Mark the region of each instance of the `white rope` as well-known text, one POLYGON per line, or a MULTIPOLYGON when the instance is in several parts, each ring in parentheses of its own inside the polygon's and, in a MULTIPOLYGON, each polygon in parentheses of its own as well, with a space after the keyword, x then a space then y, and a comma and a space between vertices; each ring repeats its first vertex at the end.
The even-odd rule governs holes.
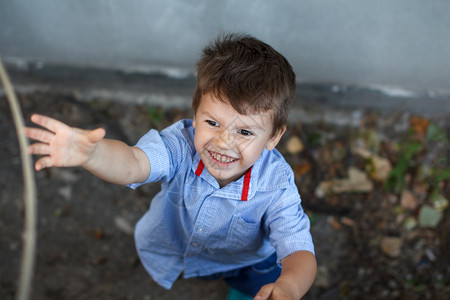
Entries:
POLYGON ((28 300, 30 295, 35 259, 36 237, 37 202, 36 197, 36 187, 31 157, 27 152, 28 142, 24 132, 24 122, 19 102, 18 102, 12 86, 0 57, 0 78, 5 90, 6 94, 11 110, 19 142, 22 164, 22 169, 24 181, 24 194, 25 216, 25 220, 23 238, 24 245, 22 255, 22 262, 18 290, 16 297, 17 300, 28 300))

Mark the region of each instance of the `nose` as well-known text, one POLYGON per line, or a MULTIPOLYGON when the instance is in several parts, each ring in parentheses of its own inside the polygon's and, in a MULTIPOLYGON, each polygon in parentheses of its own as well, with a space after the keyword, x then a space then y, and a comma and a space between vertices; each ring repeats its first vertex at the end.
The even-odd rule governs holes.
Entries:
POLYGON ((232 130, 228 128, 224 128, 216 137, 214 141, 214 144, 218 147, 222 149, 230 149, 234 148, 235 144, 236 133, 232 130))

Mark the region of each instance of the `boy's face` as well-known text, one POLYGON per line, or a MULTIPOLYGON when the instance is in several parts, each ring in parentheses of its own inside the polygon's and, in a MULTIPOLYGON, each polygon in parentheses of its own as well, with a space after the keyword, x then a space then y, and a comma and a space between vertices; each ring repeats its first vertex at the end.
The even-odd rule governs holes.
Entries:
POLYGON ((225 186, 229 183, 238 179, 257 161, 264 149, 273 150, 279 141, 285 130, 280 131, 274 136, 271 135, 273 126, 271 116, 269 112, 246 115, 242 115, 236 112, 228 102, 223 102, 215 98, 214 93, 208 93, 202 96, 200 104, 195 114, 193 126, 195 127, 195 133, 194 142, 196 150, 209 172, 218 182, 221 187, 225 186))

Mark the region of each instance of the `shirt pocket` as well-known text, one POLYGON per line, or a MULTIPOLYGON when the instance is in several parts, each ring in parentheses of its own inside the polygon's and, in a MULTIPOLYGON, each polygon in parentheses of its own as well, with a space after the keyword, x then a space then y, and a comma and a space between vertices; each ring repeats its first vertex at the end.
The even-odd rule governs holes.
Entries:
POLYGON ((249 222, 245 221, 242 217, 234 215, 232 218, 231 225, 228 232, 227 239, 227 243, 231 249, 236 250, 242 249, 248 251, 256 250, 262 245, 263 241, 263 233, 260 222, 249 222))

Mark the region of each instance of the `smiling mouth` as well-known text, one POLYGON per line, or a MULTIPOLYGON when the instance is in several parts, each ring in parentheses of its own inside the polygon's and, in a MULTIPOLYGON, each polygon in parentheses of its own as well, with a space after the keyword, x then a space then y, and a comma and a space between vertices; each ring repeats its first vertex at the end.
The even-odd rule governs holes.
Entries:
POLYGON ((225 155, 210 151, 208 151, 211 157, 215 160, 221 163, 226 163, 224 164, 232 163, 238 160, 238 159, 225 155))

